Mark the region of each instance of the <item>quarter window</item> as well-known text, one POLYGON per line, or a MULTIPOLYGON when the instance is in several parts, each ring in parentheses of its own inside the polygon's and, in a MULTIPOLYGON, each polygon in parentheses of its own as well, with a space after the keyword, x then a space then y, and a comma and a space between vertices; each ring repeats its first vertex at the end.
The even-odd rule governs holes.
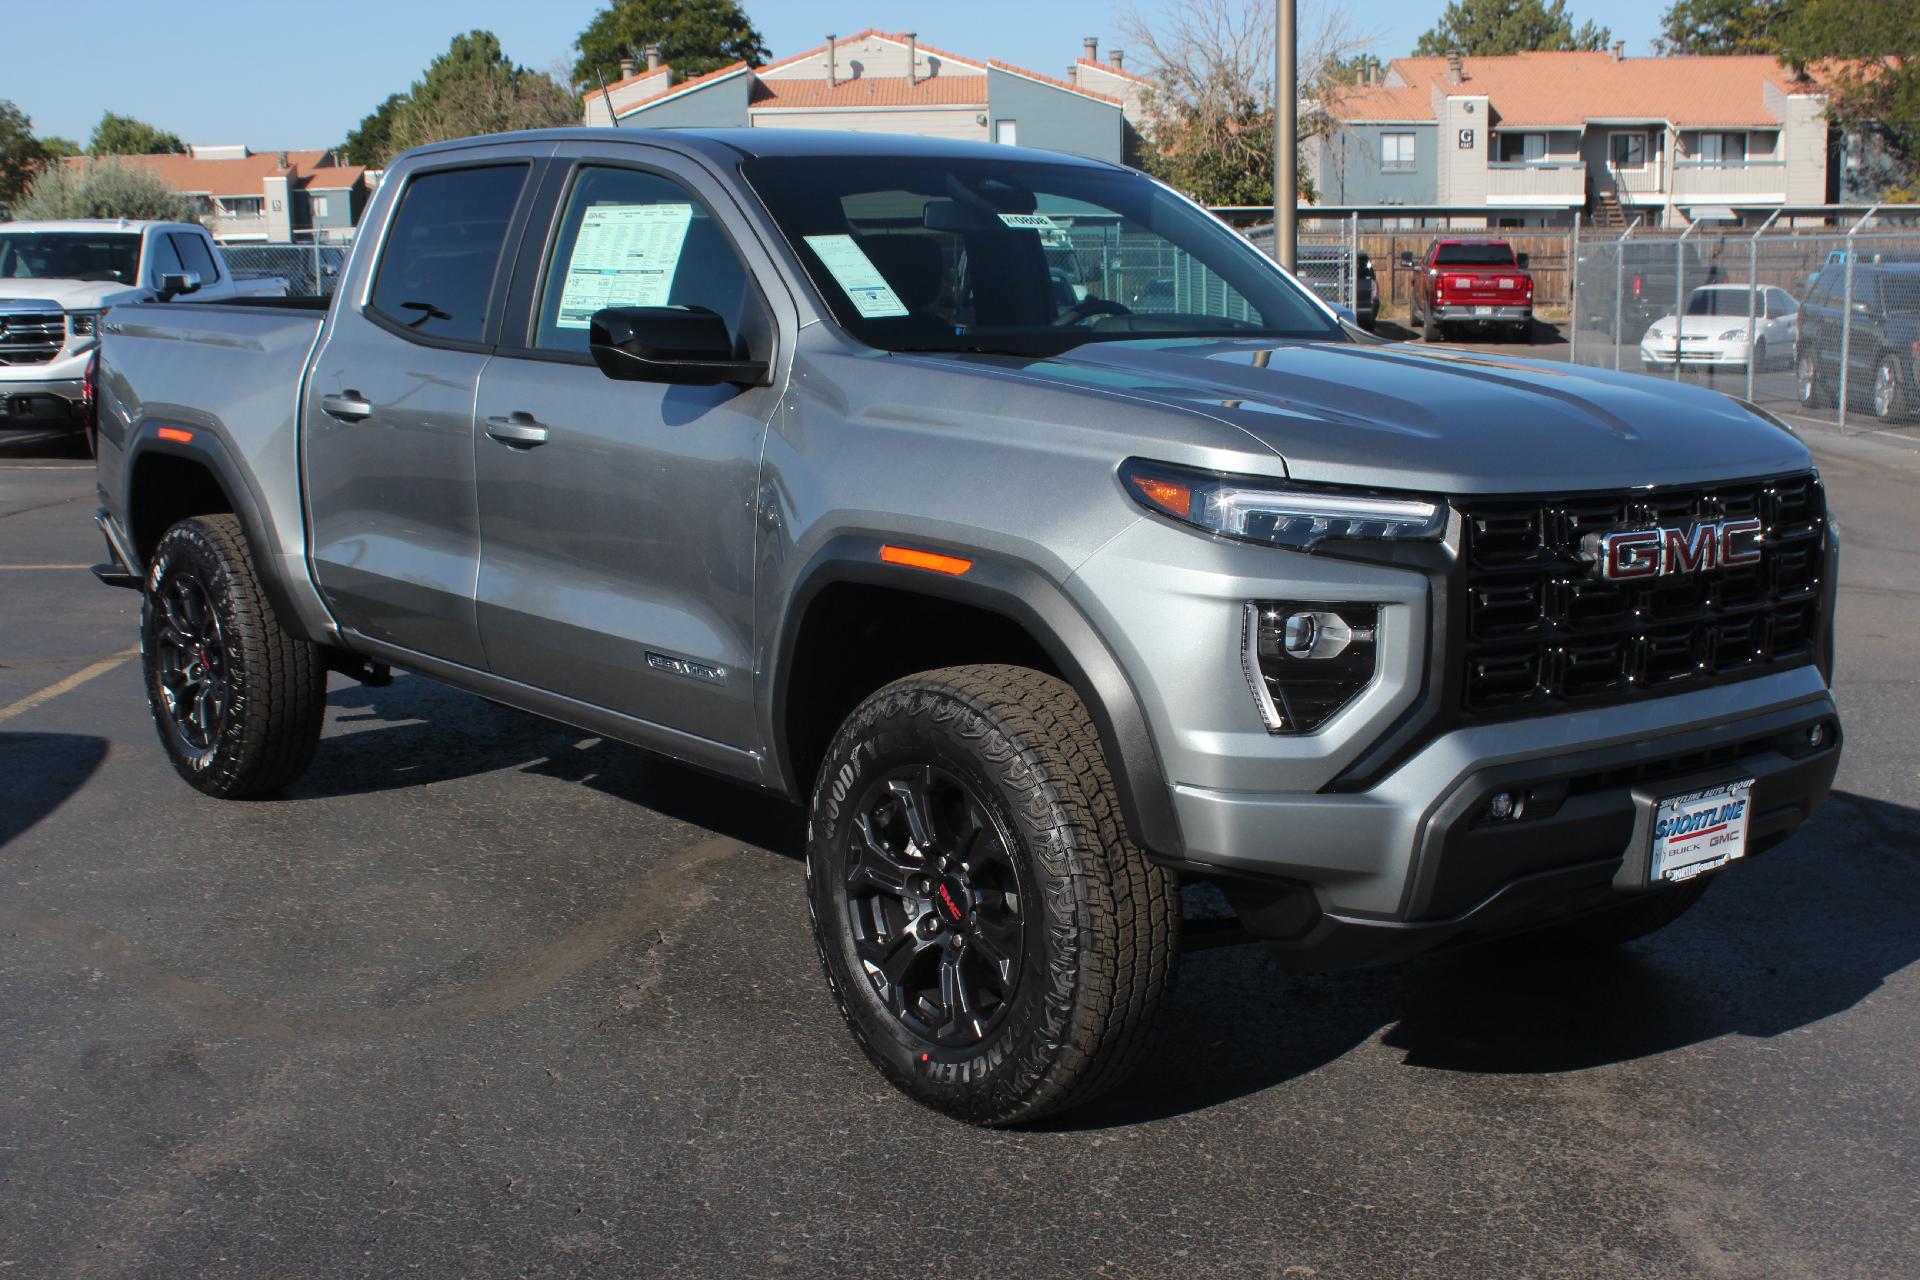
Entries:
POLYGON ((534 344, 538 349, 586 352, 592 314, 604 307, 704 308, 720 315, 737 339, 749 289, 747 273, 732 246, 705 206, 681 185, 665 177, 629 169, 585 167, 575 180, 547 268, 534 344))
POLYGON ((511 218, 527 173, 526 165, 510 164, 431 172, 414 177, 408 184, 393 219, 374 282, 369 309, 416 334, 473 343, 483 338, 487 309, 511 218))
POLYGON ((1391 132, 1381 134, 1381 166, 1387 170, 1410 170, 1416 166, 1415 135, 1409 132, 1391 132))

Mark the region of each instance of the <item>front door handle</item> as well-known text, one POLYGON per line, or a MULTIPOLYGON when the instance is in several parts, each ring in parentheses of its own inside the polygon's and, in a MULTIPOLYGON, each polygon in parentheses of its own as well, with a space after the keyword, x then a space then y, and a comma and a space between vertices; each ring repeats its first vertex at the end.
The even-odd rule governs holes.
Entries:
POLYGON ((549 436, 549 428, 537 422, 531 415, 522 412, 517 412, 505 417, 491 417, 486 420, 486 432, 491 438, 513 447, 524 449, 535 447, 547 443, 549 436))
POLYGON ((343 421, 357 422, 370 416, 373 412, 373 405, 357 391, 349 390, 342 393, 324 395, 320 404, 325 413, 343 421))

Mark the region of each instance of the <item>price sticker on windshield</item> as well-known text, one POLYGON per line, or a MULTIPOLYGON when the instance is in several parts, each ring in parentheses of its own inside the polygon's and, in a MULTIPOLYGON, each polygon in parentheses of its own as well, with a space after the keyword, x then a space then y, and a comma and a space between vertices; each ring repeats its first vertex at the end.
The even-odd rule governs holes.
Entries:
POLYGON ((1004 225, 1012 229, 1051 232, 1060 230, 1059 225, 1047 215, 1038 213, 1001 213, 997 215, 1004 225))
POLYGON ((852 236, 844 234, 806 235, 805 240, 863 318, 898 317, 910 314, 884 276, 852 236))

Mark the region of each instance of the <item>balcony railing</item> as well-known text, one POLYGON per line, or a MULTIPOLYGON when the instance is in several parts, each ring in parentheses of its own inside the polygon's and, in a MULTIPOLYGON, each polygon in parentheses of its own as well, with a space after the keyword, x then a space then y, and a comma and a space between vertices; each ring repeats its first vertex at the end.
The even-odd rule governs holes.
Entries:
POLYGON ((1729 197, 1749 197, 1784 201, 1786 197, 1786 163, 1780 159, 1736 161, 1729 162, 1692 159, 1682 159, 1674 163, 1673 190, 1674 198, 1729 197))
POLYGON ((1488 201, 1492 204, 1550 203, 1583 204, 1586 198, 1586 165, 1579 161, 1549 161, 1545 162, 1491 162, 1488 167, 1488 201))

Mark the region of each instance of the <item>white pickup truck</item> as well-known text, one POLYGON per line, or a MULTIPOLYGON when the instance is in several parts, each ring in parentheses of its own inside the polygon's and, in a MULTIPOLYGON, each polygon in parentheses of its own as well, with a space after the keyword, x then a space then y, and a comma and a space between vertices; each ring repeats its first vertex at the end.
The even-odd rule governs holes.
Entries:
POLYGON ((87 367, 96 349, 98 316, 110 306, 193 295, 196 300, 228 302, 247 297, 285 297, 287 282, 277 278, 237 280, 205 230, 193 224, 119 220, 0 222, 0 426, 81 426, 87 367))

